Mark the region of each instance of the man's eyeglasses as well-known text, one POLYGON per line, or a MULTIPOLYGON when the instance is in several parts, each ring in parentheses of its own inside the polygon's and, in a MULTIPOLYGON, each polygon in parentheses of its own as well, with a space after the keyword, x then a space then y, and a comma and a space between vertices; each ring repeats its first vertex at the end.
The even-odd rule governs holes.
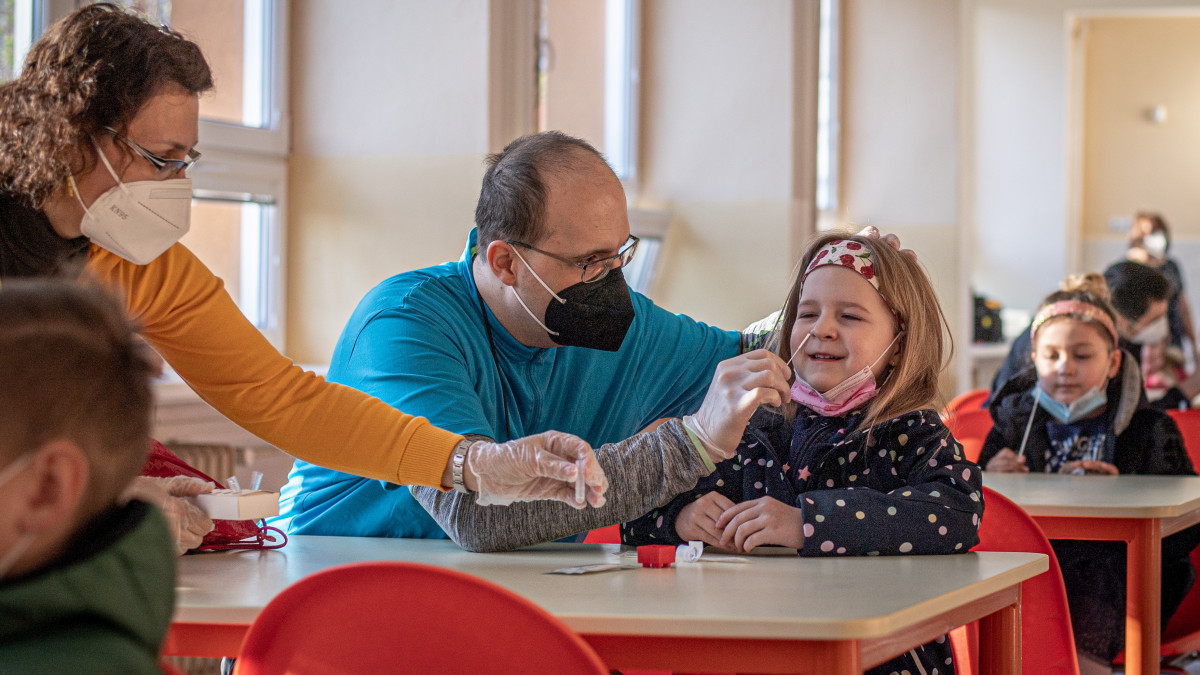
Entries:
POLYGON ((537 248, 516 240, 506 240, 507 244, 517 246, 540 253, 556 260, 572 265, 581 269, 581 282, 586 283, 592 283, 603 279, 612 268, 626 266, 632 259, 640 240, 637 236, 631 235, 623 246, 615 255, 593 260, 582 261, 569 259, 537 248))
POLYGON ((201 153, 193 149, 188 152, 186 159, 167 159, 152 153, 142 146, 126 137, 110 127, 104 127, 105 130, 124 143, 137 154, 155 166, 156 170, 153 179, 158 180, 171 177, 189 169, 200 159, 201 153))

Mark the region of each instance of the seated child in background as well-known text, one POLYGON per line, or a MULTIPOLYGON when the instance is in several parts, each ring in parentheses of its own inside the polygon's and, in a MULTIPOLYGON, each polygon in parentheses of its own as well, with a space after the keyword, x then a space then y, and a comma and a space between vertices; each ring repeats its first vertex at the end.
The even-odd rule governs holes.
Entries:
POLYGON ((138 500, 121 504, 120 495, 145 462, 149 443, 152 364, 117 304, 99 292, 60 282, 6 280, 0 290, 0 671, 7 673, 158 673, 157 658, 173 610, 175 558, 163 515, 138 500))
MULTIPOLYGON (((1071 278, 1043 301, 1032 324, 1032 365, 1008 381, 998 392, 989 408, 995 424, 985 441, 979 461, 988 471, 1107 474, 1194 474, 1177 426, 1165 413, 1148 407, 1136 361, 1119 349, 1114 312, 1107 302, 1107 285, 1099 274, 1071 278)), ((1090 667, 1106 668, 1124 646, 1126 560, 1124 543, 1054 540, 1053 545, 1062 569, 1083 672, 1090 667)), ((1200 525, 1168 537, 1162 544, 1162 620, 1164 627, 1196 577, 1188 556, 1200 541, 1200 525)))
MULTIPOLYGON (((863 237, 827 234, 811 242, 783 309, 776 350, 795 370, 792 398, 781 410, 760 408, 753 416, 734 458, 717 466, 717 471, 665 506, 622 526, 622 541, 628 544, 678 544, 690 539, 741 552, 766 544, 796 548, 802 556, 938 554, 965 553, 978 542, 978 528, 983 510, 980 468, 967 460, 932 406, 938 394, 938 375, 944 364, 944 319, 931 284, 917 263, 902 253, 863 237)), ((869 672, 953 673, 949 642, 943 637, 880 666, 869 672)))

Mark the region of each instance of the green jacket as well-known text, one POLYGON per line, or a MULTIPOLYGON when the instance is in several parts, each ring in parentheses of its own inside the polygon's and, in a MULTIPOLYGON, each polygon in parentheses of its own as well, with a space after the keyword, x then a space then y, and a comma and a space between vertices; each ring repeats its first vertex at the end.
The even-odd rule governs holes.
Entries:
POLYGON ((79 531, 65 554, 57 562, 29 576, 0 584, 0 673, 8 674, 73 673, 136 673, 159 674, 158 656, 173 612, 175 559, 164 517, 157 510, 141 502, 131 502, 125 506, 102 514, 79 531))

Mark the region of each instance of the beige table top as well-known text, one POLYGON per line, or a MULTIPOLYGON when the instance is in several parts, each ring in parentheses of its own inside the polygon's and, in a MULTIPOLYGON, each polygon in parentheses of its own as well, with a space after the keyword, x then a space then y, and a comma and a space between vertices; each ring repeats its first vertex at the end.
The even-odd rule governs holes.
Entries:
POLYGON ((804 559, 793 555, 750 557, 747 563, 700 562, 666 569, 635 569, 577 576, 544 574, 558 568, 619 560, 618 545, 548 544, 509 553, 488 554, 470 553, 445 540, 294 536, 282 550, 261 552, 234 551, 187 556, 180 559, 175 622, 249 624, 265 604, 287 585, 315 572, 338 564, 371 560, 411 561, 451 568, 487 579, 534 601, 579 633, 817 640, 871 639, 904 630, 935 614, 965 605, 1048 570, 1048 559, 1041 554, 988 552, 941 556, 861 557, 804 559))
POLYGON ((1060 516, 1106 518, 1176 518, 1200 510, 1200 476, 1170 476, 1130 475, 1108 476, 1093 475, 1081 476, 1033 473, 1027 474, 983 472, 984 485, 1004 495, 1035 516, 1060 516))

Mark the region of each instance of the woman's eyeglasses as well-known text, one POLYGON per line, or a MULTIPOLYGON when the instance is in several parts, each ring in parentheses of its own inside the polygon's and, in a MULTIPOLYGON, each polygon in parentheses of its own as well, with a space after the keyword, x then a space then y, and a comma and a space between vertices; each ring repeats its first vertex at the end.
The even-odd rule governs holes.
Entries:
POLYGON ((103 127, 106 131, 125 144, 137 154, 152 164, 156 170, 154 176, 155 180, 168 178, 190 169, 201 157, 201 153, 193 149, 188 152, 186 159, 169 159, 156 155, 137 143, 131 140, 110 127, 103 127))

